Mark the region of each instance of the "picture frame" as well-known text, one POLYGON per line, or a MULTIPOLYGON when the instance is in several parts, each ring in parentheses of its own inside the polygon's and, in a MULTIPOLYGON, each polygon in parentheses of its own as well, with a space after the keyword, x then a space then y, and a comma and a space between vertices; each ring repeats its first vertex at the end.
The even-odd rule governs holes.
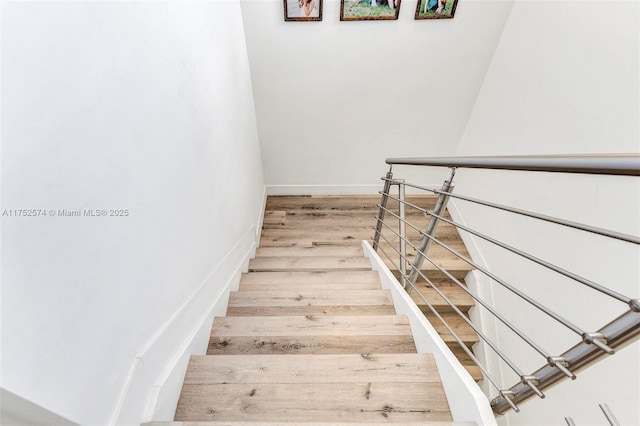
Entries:
POLYGON ((289 22, 294 21, 300 21, 304 22, 313 21, 322 21, 323 4, 323 0, 283 0, 284 14, 284 20, 289 22))
POLYGON ((340 11, 340 20, 343 21, 382 20, 397 20, 402 0, 341 0, 340 11))
POLYGON ((457 6, 458 0, 418 0, 417 3, 415 15, 415 20, 430 19, 450 19, 454 17, 457 6))

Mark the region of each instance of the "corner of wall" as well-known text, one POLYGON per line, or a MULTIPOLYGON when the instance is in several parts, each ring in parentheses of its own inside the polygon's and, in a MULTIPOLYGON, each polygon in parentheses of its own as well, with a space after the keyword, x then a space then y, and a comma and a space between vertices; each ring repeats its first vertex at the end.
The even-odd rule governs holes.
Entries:
POLYGON ((464 155, 463 151, 463 144, 467 130, 468 125, 474 113, 480 95, 484 87, 488 75, 494 61, 496 51, 502 40, 507 23, 508 23, 515 0, 505 0, 503 1, 509 3, 508 9, 500 31, 500 34, 496 41, 490 56, 490 60, 488 61, 487 66, 482 77, 482 82, 477 87, 477 91, 476 93, 464 125, 462 129, 461 136, 456 147, 455 152, 456 155, 464 155))

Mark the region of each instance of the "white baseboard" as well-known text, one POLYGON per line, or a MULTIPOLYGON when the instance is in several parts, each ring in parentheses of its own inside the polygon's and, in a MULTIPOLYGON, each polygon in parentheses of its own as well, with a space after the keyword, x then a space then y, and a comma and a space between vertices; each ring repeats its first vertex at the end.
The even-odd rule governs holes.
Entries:
POLYGON ((264 186, 262 198, 262 202, 261 207, 256 225, 255 236, 256 243, 256 247, 259 247, 260 238, 264 221, 265 212, 268 193, 268 189, 267 186, 264 186))
POLYGON ((192 354, 205 354, 210 330, 214 316, 221 316, 225 314, 230 291, 237 289, 242 271, 246 271, 250 257, 254 257, 256 245, 255 229, 253 225, 220 262, 214 267, 209 275, 175 312, 138 353, 132 365, 119 399, 111 417, 110 425, 129 425, 154 420, 163 421, 172 420, 189 359, 192 354))
MULTIPOLYGON (((379 191, 383 190, 383 184, 381 181, 379 184, 347 185, 266 185, 266 194, 275 196, 282 195, 373 195, 379 196, 379 191)), ((412 195, 416 194, 423 195, 429 195, 430 193, 409 187, 406 187, 406 194, 412 195)), ((440 188, 441 184, 424 184, 423 186, 433 188, 440 188)))
POLYGON ((368 242, 363 240, 362 246, 365 257, 370 259, 373 270, 379 273, 382 287, 391 291, 396 312, 401 315, 406 315, 409 319, 417 350, 420 353, 432 353, 436 361, 454 422, 475 422, 479 425, 497 425, 496 421, 487 398, 466 370, 460 363, 433 327, 368 242))

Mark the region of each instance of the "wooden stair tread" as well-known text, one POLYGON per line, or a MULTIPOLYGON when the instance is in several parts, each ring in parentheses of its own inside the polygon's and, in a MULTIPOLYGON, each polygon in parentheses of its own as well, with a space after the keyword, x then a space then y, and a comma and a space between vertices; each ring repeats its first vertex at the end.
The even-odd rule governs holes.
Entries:
MULTIPOLYGON (((287 212, 285 216, 278 220, 271 220, 263 225, 263 229, 295 228, 296 229, 316 229, 330 227, 365 227, 372 228, 376 222, 376 213, 369 212, 362 214, 356 214, 349 212, 324 212, 320 213, 316 212, 312 213, 304 212, 287 212)), ((416 214, 409 214, 405 216, 411 223, 420 228, 426 228, 430 218, 421 213, 416 214)), ((390 220, 389 225, 393 226, 393 220, 390 220)), ((395 219, 396 223, 399 219, 395 219)))
MULTIPOLYGON (((454 425, 433 356, 429 354, 417 354, 408 317, 396 315, 390 292, 381 288, 378 272, 371 272, 371 262, 362 255, 361 240, 371 240, 380 197, 286 196, 270 197, 267 201, 259 247, 241 279, 237 290, 230 293, 226 317, 215 317, 206 356, 194 356, 190 361, 175 418, 183 426, 271 424, 330 425, 365 423, 454 425)), ((452 324, 468 348, 479 338, 462 319, 452 314, 452 310, 422 278, 415 284, 445 317, 452 319, 452 324)), ((452 283, 430 262, 424 261, 424 274, 465 313, 473 306, 473 299, 452 283)), ((476 380, 483 378, 479 368, 473 365, 444 327, 430 312, 414 291, 412 295, 452 351, 464 361, 464 366, 476 380)), ((472 267, 435 243, 428 254, 461 281, 472 267)), ((442 223, 436 237, 464 255, 469 256, 455 226, 442 223)), ((379 246, 395 258, 398 239, 388 228, 382 233, 390 242, 381 241, 379 246)), ((407 217, 420 228, 426 227, 430 218, 415 209, 407 208, 407 217)), ((437 196, 409 196, 408 201, 425 208, 433 209, 437 196)), ((408 239, 417 246, 423 237, 417 230, 407 228, 408 239)), ((390 199, 388 207, 395 212, 399 204, 390 199)), ((388 225, 397 230, 397 221, 390 220, 388 225)), ((414 250, 408 245, 408 257, 413 258, 414 250)))
POLYGON ((328 256, 351 257, 363 257, 363 252, 361 246, 314 246, 312 247, 261 247, 256 250, 256 257, 278 257, 282 256, 286 257, 293 256, 303 257, 312 256, 328 256))
POLYGON ((267 354, 271 353, 300 354, 312 353, 323 354, 356 353, 409 353, 416 352, 415 345, 407 317, 390 315, 350 316, 318 316, 308 315, 304 316, 220 317, 215 318, 207 354, 267 354))
POLYGON ((336 284, 361 283, 371 283, 380 284, 378 272, 374 272, 370 271, 276 271, 252 272, 243 274, 241 278, 240 285, 245 284, 297 284, 301 285, 308 284, 323 284, 327 283, 336 284))
MULTIPOLYGON (((410 292, 410 296, 412 299, 421 310, 429 315, 433 314, 426 304, 423 298, 418 293, 418 291, 440 312, 452 312, 452 308, 432 287, 422 286, 417 285, 418 290, 419 291, 414 290, 410 292)), ((451 302, 464 313, 468 312, 470 308, 474 306, 474 299, 458 286, 448 286, 446 287, 439 287, 439 289, 444 295, 451 302)))
MULTIPOLYGON (((370 210, 376 212, 380 209, 376 206, 380 201, 380 196, 351 196, 347 197, 341 196, 336 197, 332 196, 269 196, 266 205, 266 210, 303 211, 366 211, 370 210)), ((407 201, 424 208, 434 208, 438 196, 433 195, 410 195, 406 197, 407 201)), ((397 202, 392 199, 388 199, 389 206, 396 206, 397 202)))
POLYGON ((227 316, 246 316, 253 315, 260 316, 283 315, 287 316, 298 315, 395 315, 395 310, 390 292, 386 290, 339 290, 335 291, 299 289, 294 291, 239 291, 230 293, 227 311, 227 316))
POLYGON ((477 382, 483 380, 484 377, 481 370, 478 366, 474 365, 463 365, 463 366, 467 371, 473 379, 473 380, 477 382))
POLYGON ((211 335, 216 337, 237 336, 384 336, 412 335, 407 316, 374 315, 368 316, 309 316, 249 317, 215 317, 213 325, 211 335))
POLYGON ((440 383, 316 383, 311 386, 307 384, 252 383, 244 384, 184 385, 175 416, 175 420, 224 420, 267 421, 353 421, 379 423, 389 421, 424 421, 431 420, 446 421, 451 420, 448 404, 440 383))
POLYGON ((319 290, 312 291, 301 289, 297 291, 254 291, 250 292, 238 291, 231 291, 228 306, 296 306, 319 305, 325 306, 338 305, 379 305, 384 304, 389 305, 393 305, 390 290, 345 290, 338 292, 319 290))
POLYGON ((380 283, 360 283, 356 282, 348 283, 278 283, 243 283, 242 280, 239 286, 239 291, 309 291, 322 290, 327 291, 338 292, 352 290, 380 290, 381 286, 380 283))
MULTIPOLYGON (((356 240, 367 240, 373 237, 374 232, 375 218, 370 225, 362 226, 335 226, 329 225, 325 226, 299 228, 268 228, 262 230, 262 239, 277 238, 290 238, 326 240, 346 238, 356 240), (331 231, 327 232, 329 226, 331 231)), ((441 224, 438 228, 435 237, 444 242, 459 238, 458 230, 453 226, 441 224)), ((413 241, 419 242, 422 238, 421 234, 413 228, 407 227, 406 236, 413 241)), ((383 231, 385 236, 389 239, 397 240, 397 235, 387 229, 383 231)))
POLYGON ((370 262, 367 258, 361 257, 311 257, 284 256, 280 257, 257 257, 249 261, 249 271, 305 271, 328 270, 350 270, 371 271, 371 266, 370 262))
POLYGON ((194 356, 190 360, 184 383, 189 384, 260 383, 389 383, 397 382, 408 383, 437 383, 441 382, 432 354, 408 353, 410 354, 343 354, 313 355, 282 355, 278 354, 258 355, 240 355, 194 356))
POLYGON ((206 355, 252 354, 320 354, 387 353, 412 353, 416 352, 415 344, 412 336, 408 334, 396 335, 351 335, 347 336, 333 335, 272 336, 266 331, 263 336, 211 336, 206 355))
MULTIPOLYGON (((479 337, 470 325, 457 315, 452 314, 448 316, 443 316, 451 328, 453 328, 456 334, 468 347, 479 341, 479 337)), ((457 342, 440 320, 434 317, 429 319, 434 328, 446 343, 452 343, 457 342)))

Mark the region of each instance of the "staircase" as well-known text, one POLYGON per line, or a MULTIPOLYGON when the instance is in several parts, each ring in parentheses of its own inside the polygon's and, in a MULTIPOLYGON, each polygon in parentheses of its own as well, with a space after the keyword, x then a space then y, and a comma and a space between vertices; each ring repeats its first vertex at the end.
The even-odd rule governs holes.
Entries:
MULTIPOLYGON (((417 354, 407 317, 396 315, 390 293, 381 289, 378 277, 362 254, 361 240, 371 238, 378 197, 269 197, 259 249, 241 279, 238 291, 231 292, 226 316, 214 319, 207 355, 191 357, 175 416, 175 421, 218 424, 273 423, 346 423, 453 424, 448 405, 432 354, 417 354)), ((449 283, 432 267, 426 274, 441 283, 450 297, 467 310, 473 305, 467 295, 449 283)), ((461 278, 469 270, 441 252, 442 258, 461 278)), ((450 308, 432 294, 433 301, 445 315, 451 315, 450 308)), ((478 339, 459 324, 469 346, 478 339)), ((443 234, 453 244, 460 244, 452 233, 443 226, 443 234)), ((429 197, 419 197, 422 204, 435 202, 429 197)), ((470 372, 479 379, 479 373, 470 367, 470 372)), ((429 293, 428 283, 419 283, 429 293)), ((440 331, 446 342, 447 332, 440 331)))

